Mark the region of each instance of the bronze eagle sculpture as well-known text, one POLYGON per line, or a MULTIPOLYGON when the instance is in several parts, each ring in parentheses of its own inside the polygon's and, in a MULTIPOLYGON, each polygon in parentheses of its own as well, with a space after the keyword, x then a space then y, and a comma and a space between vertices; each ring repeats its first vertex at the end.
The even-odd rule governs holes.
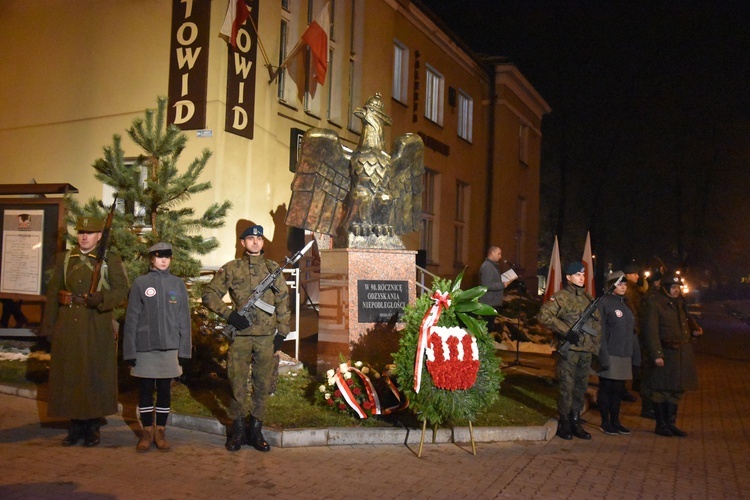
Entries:
POLYGON ((329 129, 313 128, 305 132, 294 179, 291 186, 292 194, 286 218, 287 225, 334 236, 337 247, 362 248, 404 248, 399 235, 418 231, 422 213, 422 198, 424 167, 424 147, 422 139, 416 134, 408 133, 396 138, 390 155, 385 150, 385 127, 391 125, 392 120, 385 112, 381 95, 377 93, 368 99, 364 107, 355 109, 355 115, 362 120, 363 128, 357 148, 353 150, 344 149, 337 133, 329 129))

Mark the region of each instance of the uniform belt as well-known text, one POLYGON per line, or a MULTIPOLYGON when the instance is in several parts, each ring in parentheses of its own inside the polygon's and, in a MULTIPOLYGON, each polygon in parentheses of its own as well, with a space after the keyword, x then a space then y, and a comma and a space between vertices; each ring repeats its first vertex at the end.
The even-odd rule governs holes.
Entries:
POLYGON ((670 349, 679 349, 682 343, 678 341, 661 341, 661 345, 663 348, 670 349))
POLYGON ((74 295, 72 298, 72 303, 78 305, 85 305, 85 297, 81 296, 74 295))

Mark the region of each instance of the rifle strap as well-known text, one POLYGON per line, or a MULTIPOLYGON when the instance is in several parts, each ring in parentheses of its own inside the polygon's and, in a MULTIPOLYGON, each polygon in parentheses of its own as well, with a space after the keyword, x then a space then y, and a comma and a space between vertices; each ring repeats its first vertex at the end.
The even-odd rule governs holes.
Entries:
MULTIPOLYGON (((79 253, 72 254, 72 250, 67 250, 64 261, 64 268, 63 272, 65 289, 68 289, 67 277, 69 261, 71 257, 77 257, 81 260, 71 270, 72 273, 84 266, 89 268, 93 272, 94 267, 87 255, 79 253)), ((110 286, 108 278, 108 268, 106 258, 102 263, 99 282, 97 286, 97 291, 105 290, 109 290, 110 286)))

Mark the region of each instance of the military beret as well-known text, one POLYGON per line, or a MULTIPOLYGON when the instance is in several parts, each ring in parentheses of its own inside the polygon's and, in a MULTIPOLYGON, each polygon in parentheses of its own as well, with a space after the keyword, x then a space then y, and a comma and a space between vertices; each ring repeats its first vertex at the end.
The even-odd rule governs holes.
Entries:
POLYGON ((263 236, 263 227, 259 225, 255 225, 250 227, 249 227, 243 231, 239 239, 244 239, 249 236, 263 236))
POLYGON ((624 278, 625 274, 623 271, 614 271, 609 274, 606 279, 607 283, 608 284, 609 284, 617 280, 617 279, 624 278))
POLYGON ((585 268, 582 262, 578 261, 579 262, 572 262, 567 265, 565 269, 565 275, 572 275, 581 272, 585 272, 585 268))
POLYGON ((100 218, 94 217, 82 216, 84 217, 78 217, 76 223, 75 230, 85 232, 101 232, 104 227, 104 220, 100 218))
POLYGON ((625 274, 636 274, 640 273, 640 269, 638 265, 632 262, 627 264, 623 267, 622 272, 625 274))
POLYGON ((149 254, 152 254, 158 257, 172 257, 172 248, 171 244, 163 242, 158 242, 150 247, 148 250, 149 254))

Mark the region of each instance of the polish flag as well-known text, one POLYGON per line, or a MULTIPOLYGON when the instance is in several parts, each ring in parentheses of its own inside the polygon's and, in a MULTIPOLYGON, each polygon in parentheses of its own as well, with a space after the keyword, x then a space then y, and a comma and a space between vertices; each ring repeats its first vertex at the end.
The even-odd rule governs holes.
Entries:
POLYGON ((249 9, 244 0, 229 0, 226 15, 220 32, 229 42, 234 49, 237 48, 236 42, 237 38, 237 33, 239 29, 246 21, 250 13, 249 9))
POLYGON ((316 17, 303 34, 301 38, 310 48, 312 56, 312 76, 319 84, 324 85, 328 63, 329 30, 330 24, 329 4, 327 2, 324 7, 319 11, 316 17))
POLYGON ((590 232, 587 232, 587 235, 584 250, 582 261, 585 269, 585 290, 593 297, 595 296, 594 289, 594 271, 592 250, 591 249, 590 232))
POLYGON ((545 292, 543 298, 543 303, 547 302, 553 294, 560 290, 562 277, 562 270, 557 235, 555 238, 551 256, 547 279, 545 292))

